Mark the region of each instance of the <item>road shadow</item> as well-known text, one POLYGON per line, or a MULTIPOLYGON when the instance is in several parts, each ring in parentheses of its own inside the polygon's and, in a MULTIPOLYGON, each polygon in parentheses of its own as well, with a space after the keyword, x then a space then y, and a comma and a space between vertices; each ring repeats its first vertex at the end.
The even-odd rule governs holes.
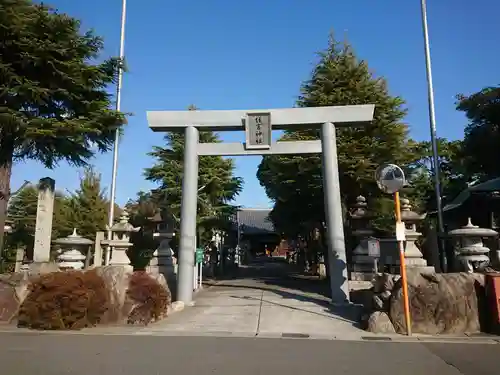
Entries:
MULTIPOLYGON (((324 312, 311 311, 300 307, 287 305, 261 298, 250 296, 229 296, 232 298, 264 302, 266 304, 280 307, 295 311, 298 311, 313 315, 340 320, 351 324, 357 328, 360 328, 360 315, 357 306, 335 306, 331 305, 327 302, 320 300, 290 293, 268 289, 270 291, 285 298, 309 302, 316 304, 322 307, 324 312)), ((256 287, 251 289, 257 289, 256 287)), ((258 288, 265 290, 264 288, 258 288)))
MULTIPOLYGON (((208 283, 214 290, 228 288, 256 290, 271 292, 283 298, 314 304, 323 307, 324 313, 304 309, 299 306, 292 306, 262 299, 263 302, 289 309, 341 320, 350 323, 359 329, 362 311, 359 306, 351 304, 332 305, 329 280, 323 280, 315 276, 310 276, 299 272, 298 268, 280 259, 269 258, 240 269, 231 275, 212 283, 208 283), (239 283, 242 281, 249 281, 249 285, 239 283)), ((260 300, 260 298, 248 296, 231 296, 232 298, 260 300)))

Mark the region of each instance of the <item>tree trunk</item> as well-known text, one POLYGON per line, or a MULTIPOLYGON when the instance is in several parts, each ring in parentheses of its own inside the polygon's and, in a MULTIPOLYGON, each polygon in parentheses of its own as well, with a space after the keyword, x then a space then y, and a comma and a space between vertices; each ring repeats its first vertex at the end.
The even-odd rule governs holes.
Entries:
POLYGON ((8 201, 10 197, 10 183, 12 168, 12 153, 5 155, 7 150, 2 150, 0 158, 0 254, 2 265, 2 270, 3 272, 4 240, 4 229, 6 221, 7 215, 7 207, 8 201))

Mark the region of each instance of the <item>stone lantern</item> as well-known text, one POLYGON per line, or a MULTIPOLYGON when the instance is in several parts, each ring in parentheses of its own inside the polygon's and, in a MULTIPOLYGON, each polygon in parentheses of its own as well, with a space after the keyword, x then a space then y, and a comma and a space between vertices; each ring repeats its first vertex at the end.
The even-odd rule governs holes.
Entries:
POLYGON ((457 259, 465 269, 468 272, 473 272, 476 270, 480 270, 490 263, 489 255, 490 249, 483 244, 483 238, 498 236, 497 232, 491 229, 483 228, 472 224, 470 217, 466 226, 449 231, 448 235, 459 240, 459 244, 456 253, 457 259))
POLYGON ((374 232, 370 227, 369 222, 373 217, 372 213, 368 211, 367 207, 366 198, 362 196, 358 196, 352 212, 349 214, 352 222, 353 229, 352 234, 357 239, 357 244, 352 253, 352 265, 351 280, 363 280, 367 278, 370 279, 375 271, 374 268, 374 259, 368 255, 368 240, 373 236, 374 232))
POLYGON ((74 229, 73 233, 67 237, 54 240, 53 243, 61 247, 61 251, 57 258, 59 267, 62 270, 72 269, 79 270, 84 268, 84 264, 88 247, 92 245, 93 241, 78 235, 76 229, 74 229))
POLYGON ((8 233, 6 234, 12 233, 13 228, 12 227, 13 222, 11 220, 7 219, 5 220, 4 229, 4 233, 8 233))
POLYGON ((119 222, 114 224, 111 228, 107 226, 107 230, 111 232, 111 238, 102 241, 101 243, 108 246, 112 249, 111 258, 109 262, 110 265, 130 266, 130 260, 125 252, 133 245, 130 241, 130 234, 133 232, 138 232, 141 227, 133 227, 129 222, 129 215, 127 211, 123 210, 119 218, 119 222))
POLYGON ((167 281, 171 281, 175 280, 177 272, 177 262, 170 244, 175 235, 174 229, 175 227, 175 217, 166 211, 163 211, 156 215, 152 220, 159 222, 153 235, 159 242, 158 246, 155 250, 151 259, 146 269, 150 274, 163 274, 167 281))
MULTIPOLYGON (((15 261, 14 272, 19 272, 25 270, 27 270, 27 267, 23 267, 24 265, 25 253, 25 249, 23 248, 18 248, 16 251, 16 256, 15 261)), ((11 234, 13 230, 13 221, 7 219, 5 220, 4 229, 4 233, 7 234, 11 234)))
POLYGON ((401 219, 405 226, 405 236, 406 240, 405 249, 405 260, 406 266, 414 268, 417 267, 430 272, 434 271, 434 267, 427 265, 427 261, 423 258, 423 254, 417 246, 416 242, 423 234, 417 231, 417 224, 424 220, 427 214, 419 214, 413 211, 409 200, 405 198, 400 200, 401 204, 401 219))

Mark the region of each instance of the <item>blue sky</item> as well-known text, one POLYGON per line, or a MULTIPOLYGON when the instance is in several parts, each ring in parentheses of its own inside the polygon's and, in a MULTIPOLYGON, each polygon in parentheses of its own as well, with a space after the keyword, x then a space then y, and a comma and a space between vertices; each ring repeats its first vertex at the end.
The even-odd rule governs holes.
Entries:
MULTIPOLYGON (((405 120, 410 127, 412 137, 420 140, 429 139, 425 66, 419 0, 254 0, 250 1, 208 0, 128 0, 125 52, 129 71, 124 77, 122 96, 122 110, 133 113, 120 145, 117 191, 117 203, 123 204, 140 190, 148 190, 153 186, 143 179, 143 170, 154 162, 147 154, 153 145, 162 145, 162 135, 149 131, 146 119, 146 110, 180 110, 193 103, 201 109, 243 109, 289 107, 294 105, 302 81, 308 78, 317 58, 315 53, 325 48, 330 30, 334 30, 338 38, 348 37, 359 57, 365 59, 376 75, 387 77, 392 94, 402 96, 407 102, 409 113, 405 120)), ((461 138, 466 121, 463 115, 455 110, 454 102, 456 93, 471 93, 485 86, 500 84, 498 20, 500 2, 493 0, 430 0, 428 6, 428 12, 436 103, 437 129, 439 137, 461 138)), ((52 0, 46 2, 82 20, 84 29, 92 28, 105 38, 105 56, 119 55, 121 0, 52 0)), ((64 164, 53 170, 47 170, 34 161, 15 164, 13 175, 13 190, 26 179, 34 182, 45 176, 53 177, 59 190, 74 190, 78 185, 80 172, 64 164)), ((245 179, 244 189, 236 203, 249 207, 265 207, 270 204, 255 175, 261 157, 238 157, 236 161, 238 175, 245 179)), ((103 185, 108 187, 111 179, 112 153, 99 156, 92 162, 102 174, 103 185)), ((225 132, 221 137, 226 141, 243 140, 243 134, 225 132)))

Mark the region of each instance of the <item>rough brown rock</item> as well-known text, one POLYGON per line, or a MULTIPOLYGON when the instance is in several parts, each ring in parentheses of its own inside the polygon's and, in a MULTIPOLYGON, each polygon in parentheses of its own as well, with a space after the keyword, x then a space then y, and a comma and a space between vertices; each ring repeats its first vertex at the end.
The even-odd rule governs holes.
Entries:
MULTIPOLYGON (((469 332, 477 332, 481 331, 479 312, 484 297, 484 275, 473 273, 427 274, 421 274, 417 272, 409 272, 408 277, 408 287, 412 327, 413 333, 430 334, 455 334, 469 332)), ((406 333, 401 280, 398 280, 393 289, 390 304, 389 316, 397 333, 406 333)))
POLYGON ((41 275, 49 273, 56 272, 60 271, 59 266, 56 262, 42 262, 38 263, 34 262, 29 265, 29 272, 30 276, 34 276, 41 275))
POLYGON ((380 293, 384 291, 391 290, 393 289, 394 283, 394 275, 383 273, 384 274, 377 275, 373 283, 373 288, 375 293, 380 293))
POLYGON ((19 272, 15 273, 10 273, 0 274, 0 323, 17 323, 17 316, 19 308, 29 293, 29 287, 32 281, 38 279, 41 275, 38 273, 26 272, 19 272))
POLYGON ((143 324, 145 325, 166 317, 168 313, 168 307, 171 303, 171 294, 164 276, 160 274, 152 275, 142 271, 132 272, 131 268, 126 266, 110 266, 96 267, 96 271, 102 277, 105 283, 109 294, 110 306, 102 320, 101 324, 143 324))
POLYGON ((388 301, 383 300, 380 296, 381 295, 373 295, 372 300, 372 305, 375 311, 385 311, 388 304, 388 301))
POLYGON ((373 303, 373 299, 374 295, 373 291, 371 287, 368 287, 365 289, 350 290, 350 298, 352 302, 358 305, 362 305, 364 310, 368 312, 370 312, 374 310, 373 303))
POLYGON ((113 324, 126 322, 129 314, 135 306, 134 302, 127 298, 127 291, 129 284, 129 278, 133 271, 130 267, 122 266, 109 265, 107 266, 97 267, 93 270, 103 279, 108 294, 109 304, 108 308, 101 320, 101 324, 113 324))
POLYGON ((374 311, 369 317, 367 322, 367 326, 366 330, 373 333, 395 334, 396 331, 389 317, 386 313, 379 311, 374 311))
POLYGON ((164 278, 151 276, 144 272, 132 272, 131 268, 126 266, 104 266, 85 271, 74 271, 56 272, 31 278, 23 283, 0 283, 0 306, 5 306, 5 313, 0 317, 11 320, 19 308, 18 326, 22 326, 37 329, 77 329, 94 326, 98 324, 146 324, 165 317, 171 302, 171 295, 164 278))
POLYGON ((29 292, 28 288, 32 280, 35 280, 44 274, 58 271, 57 263, 52 262, 37 264, 31 264, 29 272, 5 273, 0 275, 0 323, 15 323, 17 320, 17 316, 20 306, 25 299, 29 292))
POLYGON ((174 301, 169 307, 169 312, 178 312, 182 311, 185 307, 185 305, 183 301, 174 301))
POLYGON ((27 277, 21 273, 11 273, 9 274, 4 274, 0 275, 0 323, 11 323, 17 316, 20 305, 27 295, 29 282, 27 277))

